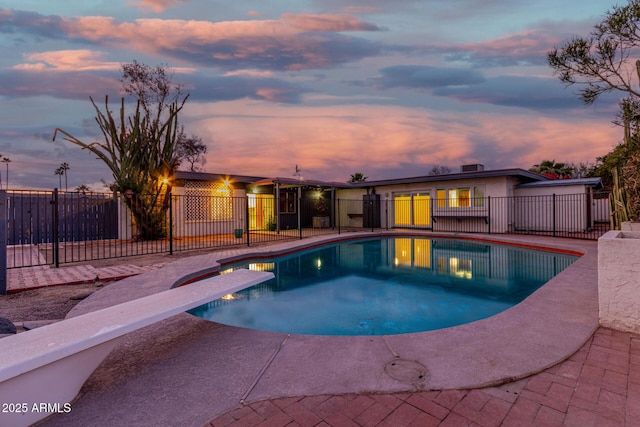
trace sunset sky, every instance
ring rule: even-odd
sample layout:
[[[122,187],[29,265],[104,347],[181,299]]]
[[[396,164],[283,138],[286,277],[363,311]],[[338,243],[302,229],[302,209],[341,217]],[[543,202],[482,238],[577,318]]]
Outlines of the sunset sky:
[[[622,130],[612,124],[620,95],[605,96],[593,106],[584,106],[575,94],[578,87],[564,88],[546,62],[549,50],[576,35],[585,36],[613,5],[623,3],[610,0],[393,0],[220,1],[216,0],[0,0],[0,155],[10,157],[9,188],[52,188],[60,185],[54,170],[63,162],[69,163],[68,189],[84,184],[103,191],[101,180],[112,182],[110,171],[92,154],[64,140],[50,141],[57,126],[89,143],[101,138],[89,96],[101,104],[108,93],[114,104],[120,97],[121,64],[135,60],[151,66],[162,65],[173,70],[175,82],[183,83],[191,95],[180,117],[187,133],[198,135],[208,145],[206,172],[290,178],[298,165],[306,179],[345,181],[355,172],[361,172],[371,180],[426,175],[433,165],[445,165],[457,172],[461,164],[480,163],[487,169],[519,167],[526,169],[545,159],[573,162],[593,162],[621,140]],[[5,182],[5,164],[0,164],[3,189]]]

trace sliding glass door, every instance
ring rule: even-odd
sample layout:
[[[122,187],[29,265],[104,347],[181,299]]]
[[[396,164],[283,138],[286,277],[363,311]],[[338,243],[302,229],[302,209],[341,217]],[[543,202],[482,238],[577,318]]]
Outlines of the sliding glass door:
[[[394,226],[399,227],[424,227],[426,228],[431,226],[431,200],[429,192],[412,192],[408,193],[400,193],[394,194]]]

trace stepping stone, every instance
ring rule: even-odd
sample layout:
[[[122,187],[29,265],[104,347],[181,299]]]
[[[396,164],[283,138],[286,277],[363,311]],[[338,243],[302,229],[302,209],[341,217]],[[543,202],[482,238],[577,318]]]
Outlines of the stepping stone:
[[[94,291],[88,291],[84,293],[83,293],[70,297],[70,300],[81,300],[86,298],[94,293]]]
[[[28,321],[24,321],[22,327],[26,330],[31,330],[40,327],[55,323],[60,321],[60,319],[55,319],[57,320],[48,320]]]
[[[16,334],[17,332],[16,326],[8,319],[0,317],[0,335],[7,335]]]

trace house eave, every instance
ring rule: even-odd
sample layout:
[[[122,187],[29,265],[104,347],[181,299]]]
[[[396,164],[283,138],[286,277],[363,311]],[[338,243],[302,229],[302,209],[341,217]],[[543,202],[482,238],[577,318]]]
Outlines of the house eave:
[[[448,174],[413,177],[383,180],[369,181],[351,184],[350,187],[355,188],[362,188],[378,186],[395,185],[432,182],[453,181],[461,180],[502,177],[514,177],[526,182],[546,181],[550,179],[539,174],[522,169],[516,168],[511,169],[491,170],[468,172],[464,172]]]

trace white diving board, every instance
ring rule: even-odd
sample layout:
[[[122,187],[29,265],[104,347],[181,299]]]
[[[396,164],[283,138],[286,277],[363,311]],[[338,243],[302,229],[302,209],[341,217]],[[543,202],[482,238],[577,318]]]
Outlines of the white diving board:
[[[83,384],[116,345],[121,338],[128,333],[168,318],[224,296],[266,281],[274,277],[273,273],[244,270],[238,270],[231,273],[209,278],[190,284],[71,318],[26,332],[0,339],[0,405],[0,426],[27,426],[47,417],[53,412],[62,413],[70,408],[69,404],[78,394]]]

